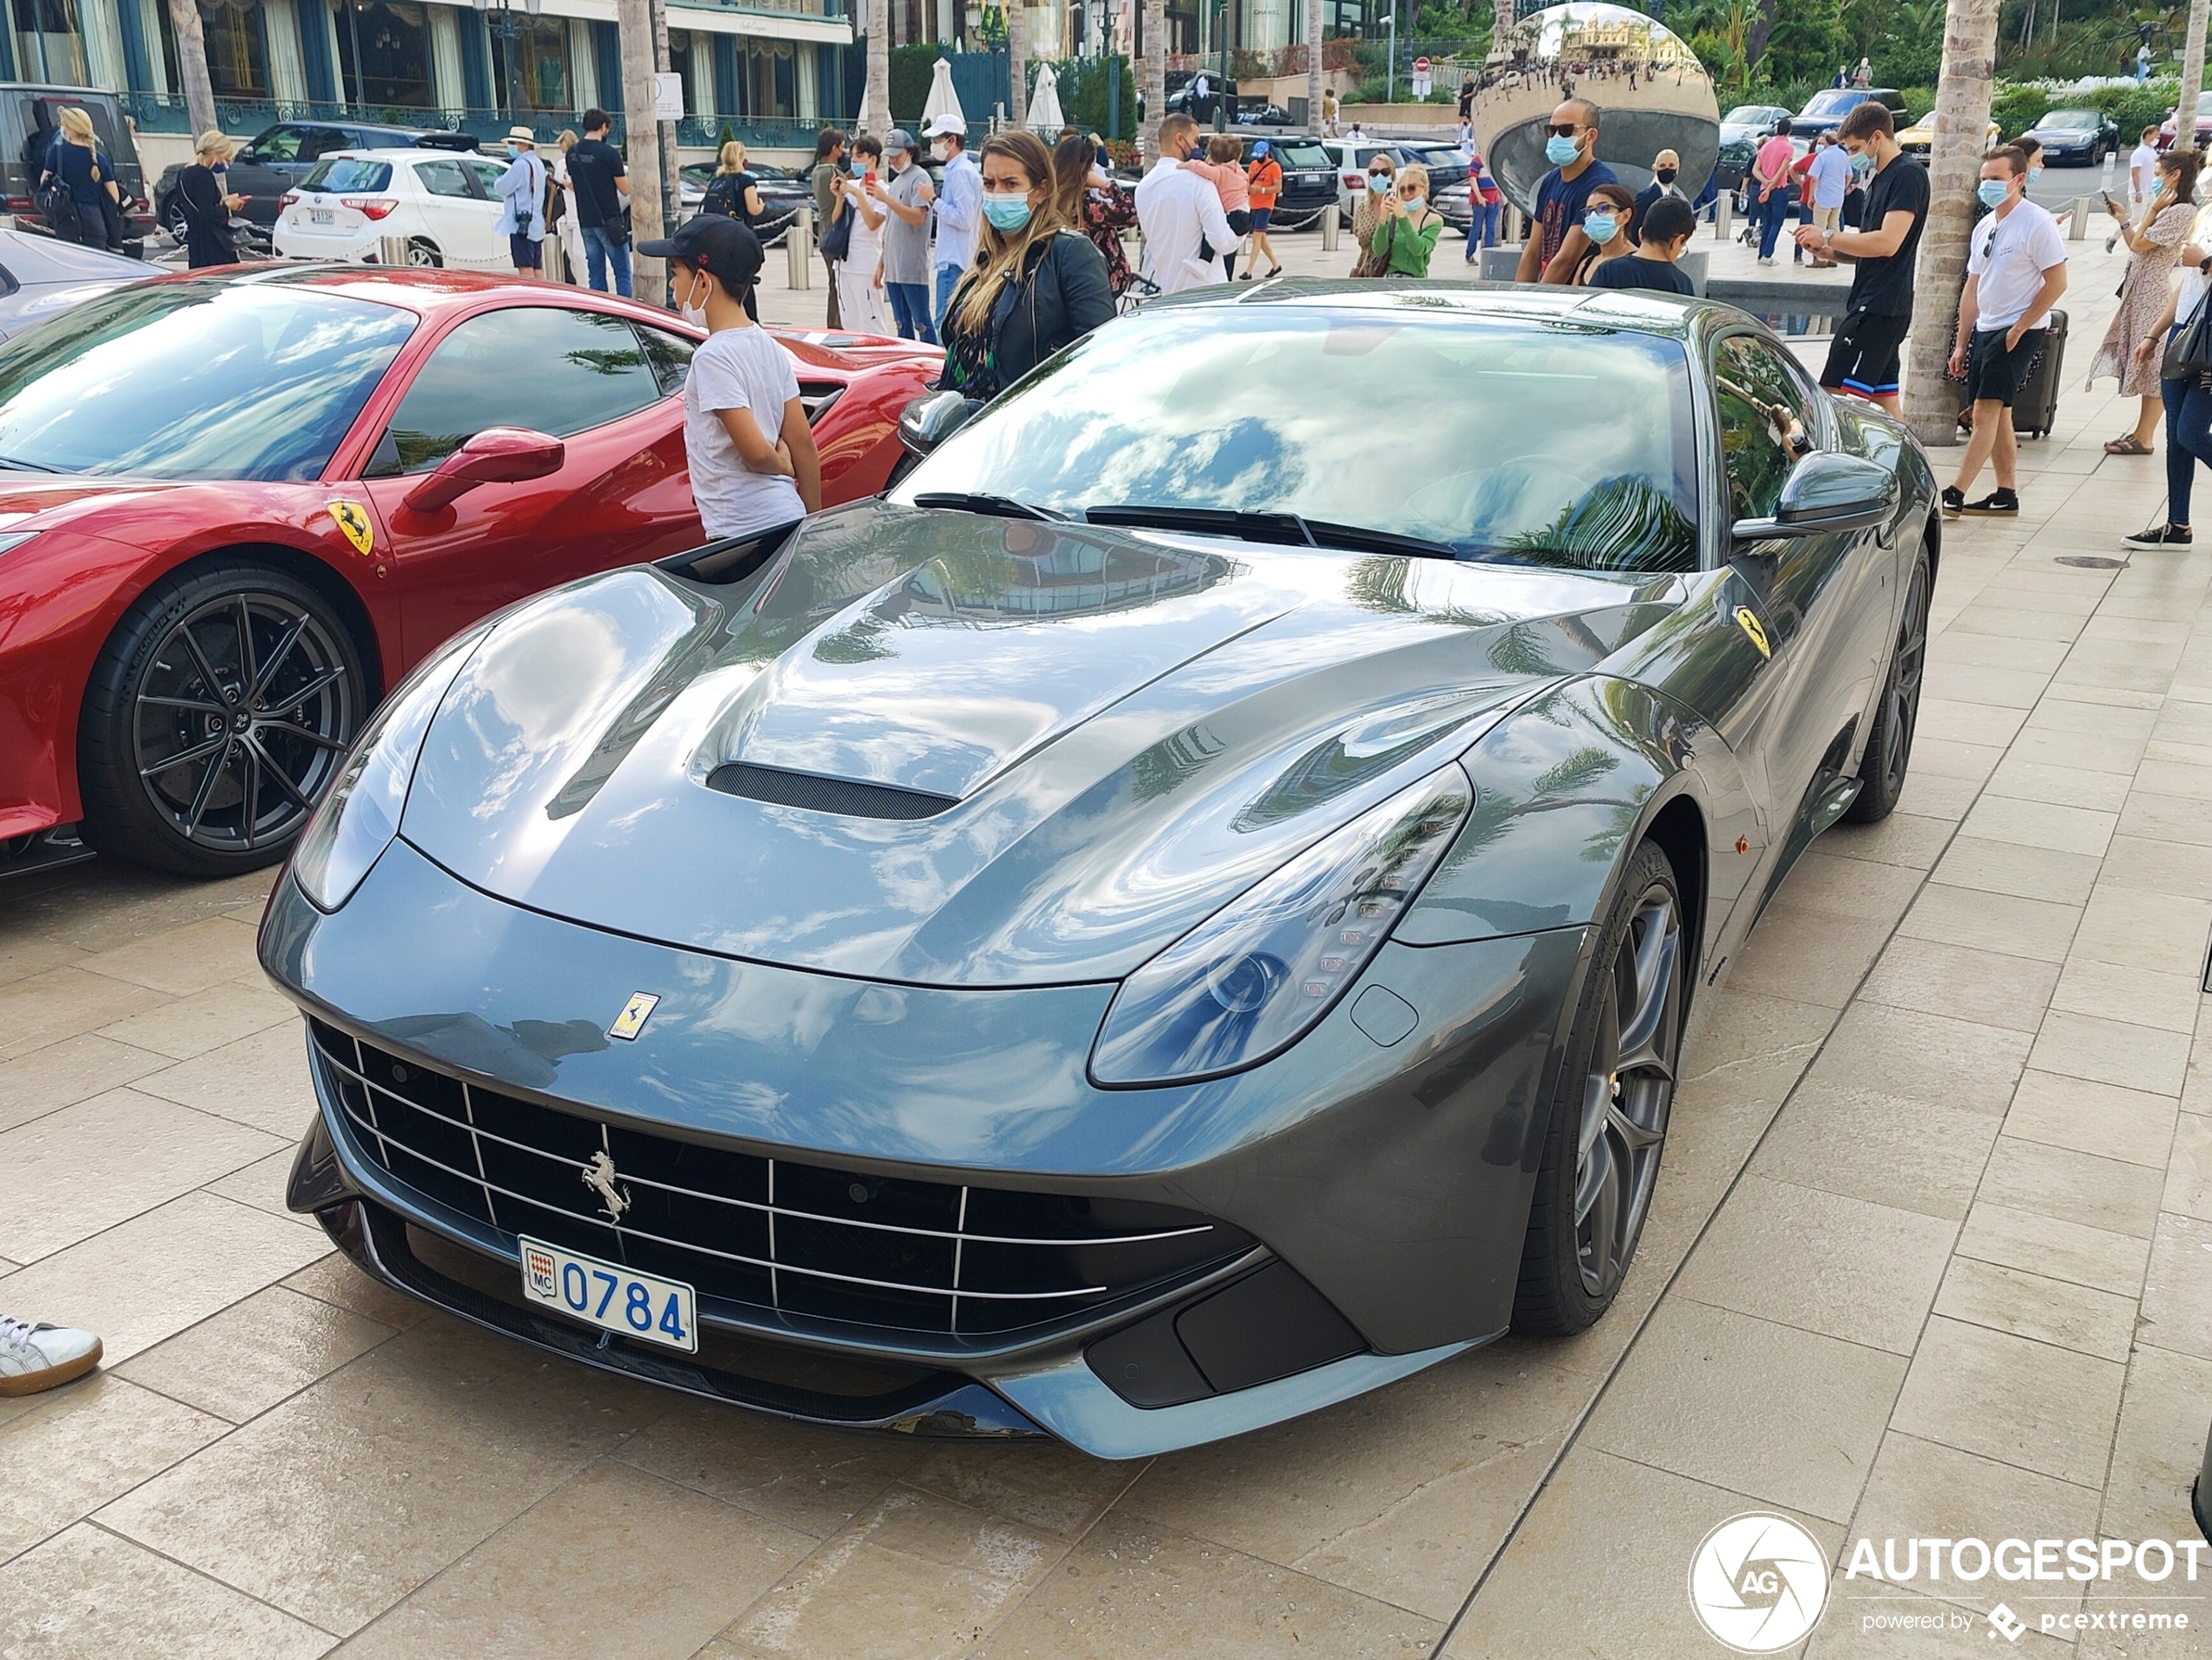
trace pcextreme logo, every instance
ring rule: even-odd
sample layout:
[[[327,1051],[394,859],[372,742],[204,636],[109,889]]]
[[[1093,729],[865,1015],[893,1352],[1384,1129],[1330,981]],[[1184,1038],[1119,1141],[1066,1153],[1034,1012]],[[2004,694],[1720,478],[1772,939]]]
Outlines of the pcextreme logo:
[[[1716,1640],[1742,1653],[1767,1655],[1799,1643],[1818,1621],[1826,1599],[1830,1570],[1825,1553],[1811,1535],[1792,1520],[1770,1514],[1748,1513],[1726,1520],[1710,1531],[1694,1553],[1689,1576],[1689,1601],[1699,1623]]]

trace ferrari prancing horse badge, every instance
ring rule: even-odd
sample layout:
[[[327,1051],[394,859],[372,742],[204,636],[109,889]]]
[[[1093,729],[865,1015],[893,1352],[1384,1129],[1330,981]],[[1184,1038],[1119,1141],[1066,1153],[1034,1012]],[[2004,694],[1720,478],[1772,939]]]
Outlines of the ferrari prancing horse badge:
[[[374,545],[374,531],[367,509],[359,503],[340,499],[327,503],[327,510],[339,529],[356,551],[364,557],[370,557]]]
[[[1741,628],[1759,652],[1763,659],[1770,658],[1770,646],[1762,623],[1754,611],[1748,605],[1737,608],[1735,617]]]

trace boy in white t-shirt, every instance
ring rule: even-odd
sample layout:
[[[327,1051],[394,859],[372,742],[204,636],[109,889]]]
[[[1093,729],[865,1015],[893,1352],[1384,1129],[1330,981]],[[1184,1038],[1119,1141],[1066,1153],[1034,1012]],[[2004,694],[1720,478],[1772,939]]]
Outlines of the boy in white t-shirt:
[[[747,535],[794,521],[820,506],[820,464],[788,353],[746,315],[743,298],[759,272],[764,255],[755,234],[739,221],[718,215],[700,215],[681,225],[671,240],[639,243],[637,253],[671,261],[672,293],[688,320],[711,331],[691,360],[685,387],[685,439],[691,486],[707,536],[717,539]]]

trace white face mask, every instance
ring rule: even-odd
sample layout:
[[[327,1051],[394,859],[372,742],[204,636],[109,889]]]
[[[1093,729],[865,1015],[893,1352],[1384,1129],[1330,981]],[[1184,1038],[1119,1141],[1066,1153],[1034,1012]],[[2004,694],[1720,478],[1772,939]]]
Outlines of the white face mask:
[[[932,145],[931,149],[933,158],[941,163],[948,160],[952,154],[952,147],[948,143],[939,141]]]
[[[707,319],[705,305],[705,296],[698,294],[698,277],[694,273],[692,283],[679,298],[681,314],[686,321],[700,327],[707,327]],[[698,304],[692,303],[696,297]]]

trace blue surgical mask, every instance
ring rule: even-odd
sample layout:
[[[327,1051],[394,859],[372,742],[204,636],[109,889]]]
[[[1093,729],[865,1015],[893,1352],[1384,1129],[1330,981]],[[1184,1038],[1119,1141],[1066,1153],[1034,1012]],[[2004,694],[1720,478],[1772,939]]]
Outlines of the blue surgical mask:
[[[983,199],[983,209],[987,219],[995,229],[1008,233],[1019,230],[1028,223],[1033,211],[1026,196],[988,195]]]
[[[2003,180],[1984,179],[1979,185],[1977,193],[1979,199],[1986,206],[1994,210],[2005,201],[2009,192],[2009,186]]]
[[[1583,223],[1584,233],[1594,244],[1602,245],[1608,243],[1615,237],[1618,228],[1617,216],[1610,213],[1594,213],[1587,214]]]
[[[2043,171],[2040,165],[2030,168],[2027,176],[2031,181],[2040,178]]]
[[[1368,175],[1367,186],[1370,192],[1379,194],[1386,193],[1392,186],[1392,175],[1381,172],[1372,172]]]
[[[1874,170],[1874,159],[1871,155],[1861,152],[1851,157],[1851,163],[1853,172],[1861,179],[1871,176]]]
[[[1548,161],[1555,166],[1565,166],[1575,160],[1580,152],[1576,140],[1554,135],[1548,138],[1545,147],[1545,155]]]

